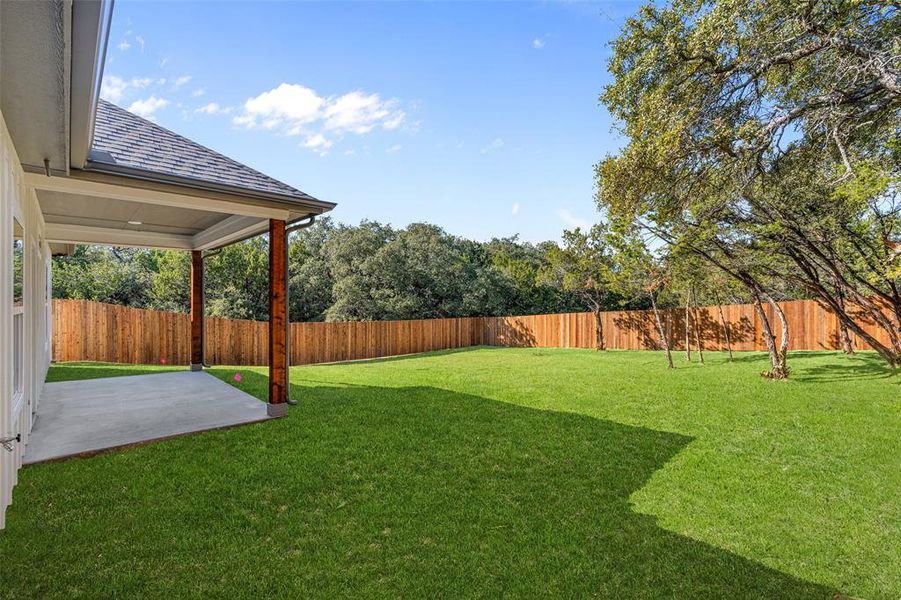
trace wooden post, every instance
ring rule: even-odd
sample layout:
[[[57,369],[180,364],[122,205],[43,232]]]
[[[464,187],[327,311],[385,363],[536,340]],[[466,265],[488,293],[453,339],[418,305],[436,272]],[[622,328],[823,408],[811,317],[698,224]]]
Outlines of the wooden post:
[[[286,222],[282,220],[270,219],[269,260],[269,387],[269,404],[266,410],[270,416],[287,416],[287,360],[286,345],[287,323],[287,301],[286,278],[287,263],[286,246]]]
[[[191,362],[190,367],[192,371],[202,370],[204,359],[204,280],[202,251],[194,250],[191,254],[191,277],[190,300],[191,342]]]

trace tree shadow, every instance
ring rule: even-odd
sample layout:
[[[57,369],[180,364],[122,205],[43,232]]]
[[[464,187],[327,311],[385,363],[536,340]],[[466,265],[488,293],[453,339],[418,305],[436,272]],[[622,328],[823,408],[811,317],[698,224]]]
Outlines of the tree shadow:
[[[287,418],[223,432],[211,432],[84,460],[29,468],[0,543],[4,566],[0,581],[5,592],[25,597],[29,590],[77,589],[87,595],[184,594],[186,582],[203,595],[355,596],[587,596],[661,598],[827,598],[833,591],[657,526],[655,518],[634,511],[629,498],[693,438],[574,414],[539,410],[437,388],[292,384],[292,396],[300,401]],[[263,399],[267,388],[267,376],[250,370],[236,386]],[[129,573],[128,579],[104,579],[102,573]],[[72,528],[73,514],[83,520]]]
[[[617,328],[625,332],[629,332],[637,335],[640,348],[652,350],[663,350],[652,311],[625,311],[617,314],[614,318],[614,323]],[[661,317],[667,337],[672,348],[674,344],[675,327],[669,315],[661,313]]]
[[[842,356],[841,362],[831,361],[827,364],[820,363],[824,353],[817,351],[789,351],[788,356],[789,365],[796,365],[791,378],[797,381],[817,383],[846,381],[850,379],[885,379],[894,377],[895,373],[888,367],[883,359],[875,351],[861,351],[852,356]],[[816,361],[812,364],[806,363],[807,360]]]
[[[715,307],[699,307],[697,311],[698,323],[702,342],[707,350],[727,350],[727,332],[729,341],[734,351],[743,348],[747,348],[749,343],[753,346],[755,339],[755,328],[751,319],[746,316],[742,316],[733,321],[726,321],[725,330],[716,312]]]
[[[537,346],[537,340],[531,329],[524,324],[516,317],[508,317],[494,320],[497,329],[495,333],[495,345],[506,347],[533,347]]]
[[[699,307],[697,311],[698,332],[705,350],[727,350],[726,333],[734,351],[741,349],[741,344],[754,343],[754,326],[750,319],[744,316],[735,321],[726,321],[726,331],[718,317],[712,313],[713,307]],[[615,314],[614,325],[623,331],[637,335],[638,349],[663,350],[652,311],[627,311]],[[672,350],[685,350],[686,322],[684,309],[680,308],[662,309],[660,314],[666,336]],[[688,322],[690,342],[693,350],[696,344],[694,326]]]
[[[896,376],[875,351],[858,351],[854,356],[840,356],[840,361],[831,360],[827,363],[823,363],[824,356],[830,356],[823,351],[809,350],[789,350],[788,355],[788,364],[792,370],[789,380],[806,383],[840,382],[856,379],[886,379]],[[760,363],[762,370],[769,364],[766,352],[739,352],[734,355],[733,363]],[[900,377],[897,383],[901,383]]]
[[[437,350],[430,350],[426,352],[421,352],[390,356],[351,360],[340,361],[328,363],[293,364],[290,366],[327,366],[341,364],[360,364],[381,363],[398,362],[412,360],[422,360],[423,356],[436,357],[445,356],[469,352],[476,350],[493,350],[502,351],[506,348],[499,346],[468,346],[464,347]]]

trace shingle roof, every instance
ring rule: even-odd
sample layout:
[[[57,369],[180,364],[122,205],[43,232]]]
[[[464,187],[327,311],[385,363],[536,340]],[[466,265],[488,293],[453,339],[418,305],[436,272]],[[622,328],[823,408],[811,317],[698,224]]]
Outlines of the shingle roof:
[[[260,193],[266,195],[272,194],[302,201],[319,201],[305,193],[132,113],[107,101],[101,99],[97,108],[93,144],[89,157],[89,168],[101,170],[107,166],[121,170],[142,172],[180,180],[186,180]]]

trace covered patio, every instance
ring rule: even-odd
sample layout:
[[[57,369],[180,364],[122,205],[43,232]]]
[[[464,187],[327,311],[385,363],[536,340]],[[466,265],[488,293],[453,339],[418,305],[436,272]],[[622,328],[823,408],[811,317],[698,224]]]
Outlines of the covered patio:
[[[222,247],[259,235],[268,233],[270,258],[269,333],[270,390],[268,412],[271,417],[287,415],[287,288],[288,236],[292,230],[312,224],[316,216],[333,209],[334,203],[324,202],[101,99],[96,105],[94,132],[83,169],[71,169],[68,176],[55,176],[48,170],[42,173],[26,173],[25,180],[35,191],[46,226],[46,237],[57,250],[67,251],[79,243],[171,249],[191,251],[190,303],[191,307],[191,370],[200,371],[204,364],[204,261]]]
[[[334,206],[99,97],[113,4],[110,0],[70,2],[0,2],[0,90],[0,266],[0,400],[0,529],[23,461],[30,462],[288,414],[287,293],[288,236],[293,229],[305,227]],[[76,244],[153,248],[190,252],[190,362],[183,374],[43,386],[52,356],[52,256],[73,255]],[[204,262],[224,247],[258,235],[267,235],[269,252],[268,403],[261,403],[204,374]],[[87,328],[71,335],[92,336]]]
[[[266,404],[209,374],[202,372],[174,372],[81,380],[45,384],[36,421],[23,457],[24,465],[75,456],[84,456],[106,450],[150,442],[186,434],[264,421],[268,419]]]
[[[45,235],[55,253],[67,253],[79,243],[186,250],[191,253],[190,296],[190,363],[184,372],[118,377],[46,384],[35,407],[33,427],[22,457],[25,464],[95,453],[102,450],[134,445],[200,431],[234,426],[288,415],[287,296],[288,236],[291,230],[310,225],[316,216],[334,207],[101,99],[97,104],[94,135],[84,168],[61,177],[49,171],[25,173],[26,183],[34,189],[45,224]],[[266,404],[205,372],[204,262],[222,247],[261,234],[268,234],[270,259],[268,353],[270,372],[269,396]]]

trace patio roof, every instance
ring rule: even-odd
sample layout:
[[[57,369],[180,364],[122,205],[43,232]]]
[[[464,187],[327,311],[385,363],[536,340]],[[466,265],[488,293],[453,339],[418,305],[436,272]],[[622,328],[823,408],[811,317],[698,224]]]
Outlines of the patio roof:
[[[199,250],[215,248],[268,230],[269,218],[290,221],[330,211],[336,205],[318,199],[104,100],[99,100],[93,146],[84,169],[72,168],[67,176],[52,176],[31,172],[26,175],[26,182],[35,188],[47,226],[47,240],[60,243],[94,243],[114,245]]]
[[[97,108],[93,143],[85,170],[117,174],[230,191],[241,193],[249,192],[279,200],[296,200],[304,203],[321,202],[308,194],[262,173],[111,103],[101,98]]]

